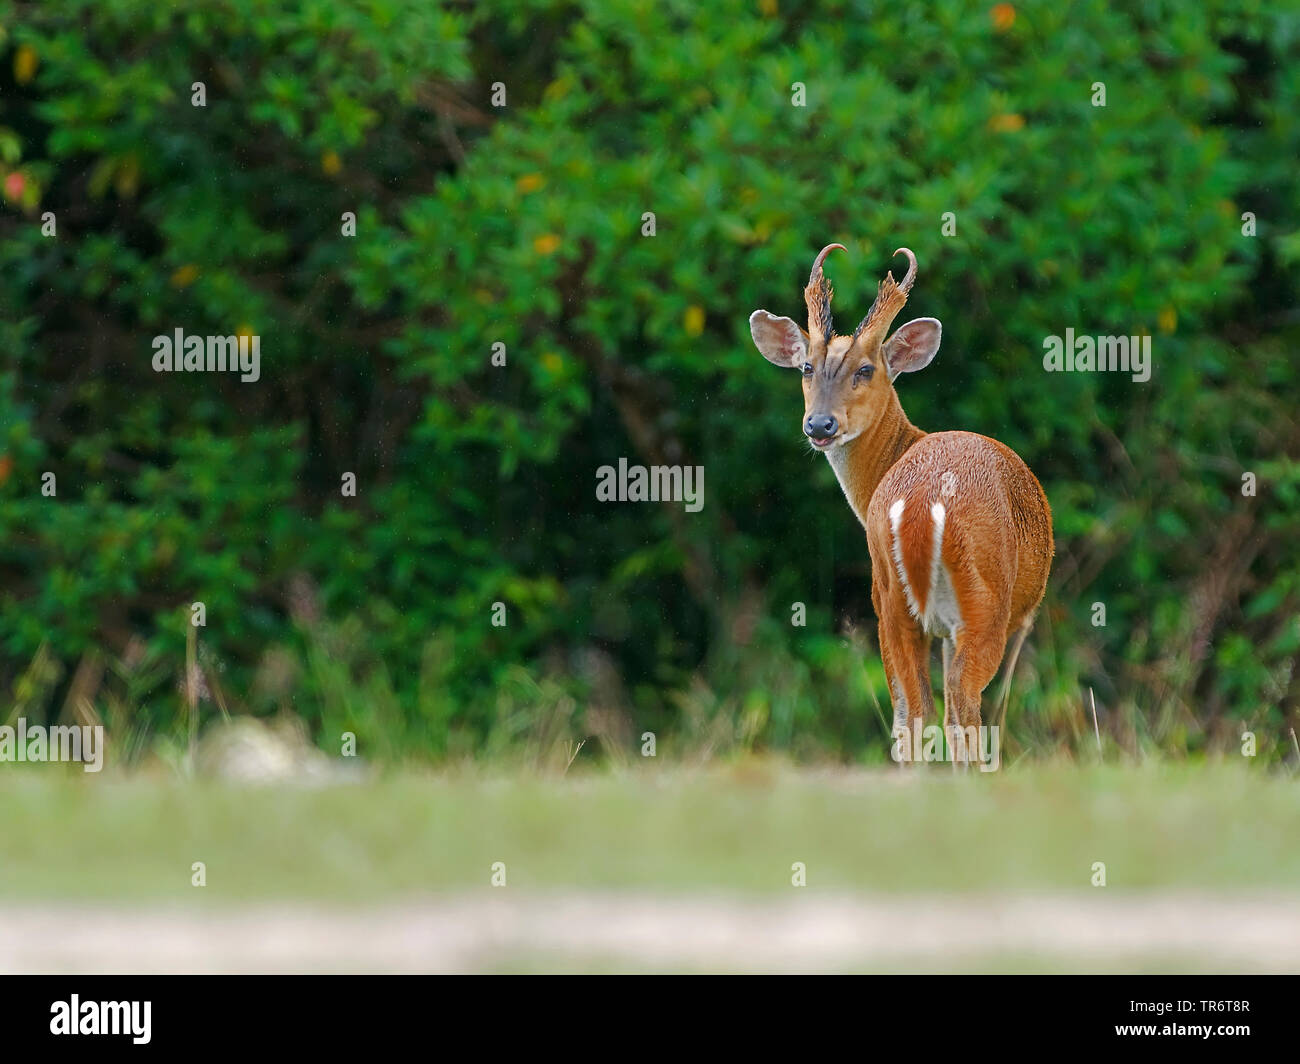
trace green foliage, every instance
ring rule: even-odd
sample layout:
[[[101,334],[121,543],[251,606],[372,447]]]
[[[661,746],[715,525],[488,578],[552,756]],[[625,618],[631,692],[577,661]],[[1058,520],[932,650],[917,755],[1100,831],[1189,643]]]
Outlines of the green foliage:
[[[1232,747],[1243,725],[1261,732],[1261,753],[1283,754],[1298,702],[1297,430],[1288,399],[1295,391],[1300,21],[1293,9],[1255,4],[1023,5],[1013,19],[955,0],[926,5],[587,2],[506,4],[198,2],[181,12],[118,0],[0,6],[0,173],[23,184],[0,213],[0,345],[0,680],[13,689],[43,648],[67,667],[44,703],[58,713],[78,661],[108,661],[99,697],[139,734],[183,731],[184,626],[191,601],[205,601],[204,668],[236,706],[302,713],[329,744],[353,729],[372,752],[446,755],[595,734],[614,753],[650,729],[700,749],[759,746],[883,758],[888,697],[871,638],[841,631],[872,628],[865,543],[829,469],[802,446],[798,386],[754,352],[745,320],[756,306],[796,315],[814,249],[835,239],[851,250],[833,263],[841,318],[864,313],[895,246],[908,243],[922,264],[909,312],[944,320],[944,348],[929,372],[899,383],[908,414],[921,428],[983,431],[1018,449],[1048,489],[1059,539],[1053,583],[1013,692],[1011,727],[1026,750],[1091,742],[1090,687],[1106,732],[1130,753]],[[153,372],[150,338],[175,330],[261,336],[262,380]],[[595,469],[619,460],[704,466],[704,510],[596,503]],[[1066,332],[1153,336],[1153,379],[1041,372],[1042,339]],[[790,603],[807,603],[808,627],[790,626]],[[58,237],[41,236],[41,211],[56,213]],[[57,498],[40,495],[43,472],[57,474]],[[340,495],[343,473],[357,474],[358,497]],[[1107,626],[1092,627],[1092,603],[1107,604]]]

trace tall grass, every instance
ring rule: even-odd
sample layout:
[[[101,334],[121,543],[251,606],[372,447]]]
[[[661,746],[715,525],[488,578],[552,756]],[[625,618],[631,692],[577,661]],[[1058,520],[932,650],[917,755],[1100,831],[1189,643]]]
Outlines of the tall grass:
[[[721,639],[707,659],[660,685],[628,685],[608,656],[593,648],[532,667],[509,663],[469,696],[453,690],[450,644],[435,636],[424,646],[415,700],[404,699],[386,662],[372,651],[362,622],[317,619],[299,626],[300,643],[270,647],[244,691],[227,685],[223,663],[206,649],[200,629],[189,628],[184,651],[174,655],[134,640],[122,654],[90,651],[71,669],[42,646],[14,685],[8,723],[23,715],[32,720],[104,724],[113,761],[127,766],[157,761],[186,776],[202,729],[231,715],[284,716],[304,720],[318,746],[335,755],[349,733],[368,759],[377,762],[472,760],[510,763],[544,772],[565,772],[574,762],[627,766],[651,743],[656,757],[691,764],[761,752],[781,752],[803,762],[886,763],[892,710],[874,631],[848,622],[837,636],[813,633],[791,638],[775,624],[758,623],[745,644]],[[1275,726],[1266,707],[1250,718],[1203,726],[1187,703],[1187,688],[1169,683],[1170,667],[1135,664],[1119,677],[1098,674],[1099,655],[1051,607],[1044,609],[1009,675],[1006,668],[984,693],[984,720],[1002,724],[1003,764],[1060,759],[1084,763],[1242,755],[1243,733],[1253,733],[1258,760],[1273,763],[1300,761],[1289,732]],[[931,668],[937,715],[944,713],[938,647]],[[1005,717],[998,712],[1003,690],[1008,693]]]

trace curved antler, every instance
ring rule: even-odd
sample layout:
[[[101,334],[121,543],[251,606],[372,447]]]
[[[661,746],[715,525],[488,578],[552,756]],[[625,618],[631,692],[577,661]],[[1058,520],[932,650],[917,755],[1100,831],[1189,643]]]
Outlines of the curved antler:
[[[833,243],[825,246],[820,252],[814,262],[808,282],[810,286],[821,279],[823,275],[822,270],[823,262],[831,251],[836,249],[848,251],[844,245],[837,243]]]
[[[899,287],[905,294],[909,292],[915,280],[917,269],[917,261],[913,252],[909,248],[901,247],[893,253],[895,257],[900,254],[904,254],[907,258],[909,262],[909,268],[904,278]]]
[[[833,286],[825,277],[822,268],[824,261],[830,252],[836,249],[847,250],[842,244],[833,243],[827,245],[820,251],[813,264],[805,291],[809,325],[808,330],[811,344],[818,347],[824,347],[833,335],[833,326],[830,306],[833,295]]]
[[[865,335],[864,345],[868,351],[876,344],[882,341],[894,318],[903,307],[917,274],[917,260],[910,248],[902,247],[893,252],[895,256],[902,254],[906,256],[909,266],[901,284],[894,281],[892,272],[888,272],[885,279],[880,282],[877,296],[872,306],[853,334],[854,345],[858,344],[861,338]]]

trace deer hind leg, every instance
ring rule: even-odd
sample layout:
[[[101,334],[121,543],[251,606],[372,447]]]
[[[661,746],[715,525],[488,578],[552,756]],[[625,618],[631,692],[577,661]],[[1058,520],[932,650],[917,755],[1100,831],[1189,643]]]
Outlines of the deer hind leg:
[[[924,727],[926,715],[935,715],[929,672],[930,637],[919,626],[909,610],[905,591],[894,571],[887,547],[870,542],[872,559],[872,599],[879,622],[878,631],[881,653],[893,707],[892,739],[898,740],[900,731],[905,731],[903,750],[910,756],[913,736]]]
[[[973,618],[977,623],[964,623],[953,636],[950,650],[945,640],[945,723],[955,752],[954,757],[967,763],[979,757],[979,729],[981,725],[981,702],[983,691],[995,677],[1005,649],[1006,635],[1006,618],[994,616],[987,619]]]
[[[896,741],[902,731],[906,751],[912,750],[912,737],[924,727],[925,717],[934,715],[933,695],[931,691],[929,671],[930,638],[908,618],[902,624],[892,621],[886,613],[880,622],[879,631],[883,659],[894,711],[893,736]]]
[[[952,743],[960,733],[960,727],[956,713],[956,699],[950,687],[950,678],[952,674],[951,664],[955,648],[954,636],[950,633],[942,639],[942,672],[944,707],[944,732]],[[957,767],[958,761],[954,756],[953,763],[954,772]]]

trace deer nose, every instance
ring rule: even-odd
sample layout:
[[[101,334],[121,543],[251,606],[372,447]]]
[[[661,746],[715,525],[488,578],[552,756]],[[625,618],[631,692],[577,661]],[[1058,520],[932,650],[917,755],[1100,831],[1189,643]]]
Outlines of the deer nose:
[[[810,415],[806,420],[804,428],[805,434],[812,439],[830,439],[835,435],[838,429],[838,424],[836,418],[828,415]]]

